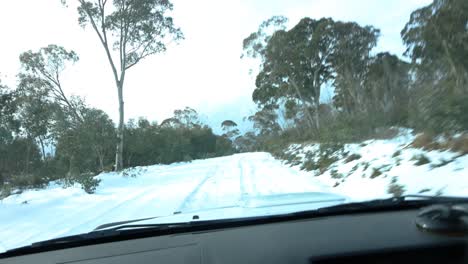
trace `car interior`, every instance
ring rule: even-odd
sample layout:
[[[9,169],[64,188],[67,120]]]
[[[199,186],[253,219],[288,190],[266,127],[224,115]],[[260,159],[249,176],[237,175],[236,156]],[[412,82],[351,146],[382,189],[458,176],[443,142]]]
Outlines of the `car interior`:
[[[77,243],[53,243],[48,245],[27,247],[2,253],[0,260],[0,264],[35,263],[118,264],[123,263],[286,263],[318,263],[322,264],[349,263],[468,263],[468,236],[466,218],[468,214],[468,204],[439,203],[428,206],[417,204],[398,209],[374,208],[360,208],[353,213],[342,214],[324,213],[309,213],[285,215],[275,217],[243,219],[242,221],[223,221],[209,225],[196,225],[189,227],[140,232],[109,237],[98,237]]]

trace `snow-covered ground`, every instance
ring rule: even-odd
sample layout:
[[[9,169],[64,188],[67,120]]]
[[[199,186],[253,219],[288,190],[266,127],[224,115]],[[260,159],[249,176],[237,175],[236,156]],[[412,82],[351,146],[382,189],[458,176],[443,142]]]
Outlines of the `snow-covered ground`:
[[[96,177],[102,181],[94,194],[87,194],[78,186],[64,188],[57,184],[51,184],[44,190],[31,190],[0,200],[0,252],[6,250],[53,238],[87,232],[105,223],[157,216],[163,217],[148,221],[154,223],[191,221],[195,214],[202,220],[285,213],[333,205],[345,202],[390,197],[396,194],[418,194],[468,196],[468,156],[452,151],[414,149],[411,144],[415,137],[409,130],[401,129],[399,135],[392,139],[367,141],[357,144],[347,144],[324,155],[324,148],[318,144],[291,145],[285,152],[293,164],[278,160],[267,153],[246,153],[225,157],[182,163],[135,168],[125,173],[104,173]],[[320,171],[316,164],[326,164]],[[308,166],[309,171],[300,169]]]
[[[400,191],[404,194],[414,194],[460,196],[468,196],[468,155],[448,150],[434,150],[430,151],[418,148],[413,148],[411,144],[416,136],[409,129],[400,129],[399,135],[391,139],[381,140],[370,140],[357,144],[345,144],[343,148],[330,155],[333,161],[324,171],[314,170],[309,172],[317,177],[314,178],[326,185],[333,187],[333,191],[352,198],[354,200],[364,200],[391,197],[395,191]],[[302,145],[296,144],[290,146],[287,152],[291,157],[295,157],[296,164],[292,167],[301,168],[307,159],[314,163],[318,162],[321,156],[319,144],[308,144]]]
[[[157,216],[169,216],[152,221],[163,222],[190,221],[195,213],[203,220],[283,213],[332,205],[344,202],[344,197],[332,194],[332,188],[321,183],[310,174],[284,165],[267,153],[246,153],[231,156],[169,165],[159,165],[137,168],[127,174],[135,177],[114,173],[106,173],[96,176],[102,181],[94,194],[87,194],[78,186],[67,188],[54,184],[43,190],[30,190],[17,195],[10,196],[0,201],[0,251],[22,246],[35,242],[63,236],[87,232],[105,223]]]

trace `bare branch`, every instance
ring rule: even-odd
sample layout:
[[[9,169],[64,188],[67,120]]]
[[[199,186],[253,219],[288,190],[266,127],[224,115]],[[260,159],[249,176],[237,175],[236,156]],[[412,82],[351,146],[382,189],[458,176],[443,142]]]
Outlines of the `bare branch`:
[[[111,54],[109,46],[107,41],[107,37],[105,27],[105,12],[104,10],[106,1],[104,1],[100,6],[101,25],[102,33],[99,30],[97,25],[92,16],[87,9],[84,9],[88,16],[92,25],[100,40],[105,50],[107,57],[112,69],[115,80],[118,84],[119,80],[118,76],[116,67]],[[85,5],[84,0],[79,0],[79,1],[83,7]]]

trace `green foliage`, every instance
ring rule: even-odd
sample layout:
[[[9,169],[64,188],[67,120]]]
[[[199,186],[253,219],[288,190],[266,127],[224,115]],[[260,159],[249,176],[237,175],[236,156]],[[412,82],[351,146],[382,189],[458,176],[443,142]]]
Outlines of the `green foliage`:
[[[232,140],[234,140],[238,135],[239,137],[240,132],[237,128],[237,124],[234,121],[230,120],[226,120],[222,122],[221,127],[224,133],[223,136]]]
[[[10,184],[3,184],[5,185],[0,185],[0,200],[9,196],[12,194],[12,189]]]
[[[125,166],[130,167],[150,165],[157,163],[168,164],[175,162],[188,161],[232,154],[235,152],[232,141],[224,136],[216,136],[208,126],[202,125],[195,110],[186,107],[184,110],[176,110],[173,117],[165,120],[159,125],[142,118],[137,121],[133,120],[129,121],[126,127],[124,161]]]
[[[4,104],[0,107],[2,123],[0,125],[0,186],[3,197],[15,190],[45,186],[49,181],[59,180],[66,186],[80,184],[87,193],[94,193],[100,181],[93,176],[100,172],[112,169],[116,140],[115,126],[111,119],[101,110],[87,107],[82,99],[75,97],[66,98],[73,108],[61,105],[58,98],[48,96],[44,86],[22,86],[16,91],[10,91],[3,87],[0,90],[0,98]],[[231,154],[236,151],[230,138],[213,134],[211,128],[201,123],[195,110],[188,108],[174,111],[174,117],[160,125],[144,119],[129,122],[126,131],[126,139],[125,166],[151,165],[158,163],[168,164],[173,162],[190,161],[194,159],[207,158]],[[47,143],[55,150],[53,156],[47,155],[44,150]],[[132,176],[136,172],[132,170],[125,174]],[[45,85],[35,81],[34,85]]]
[[[330,120],[323,121],[322,123],[320,135],[317,139],[323,142],[358,142],[370,138],[374,135],[375,131],[373,125],[369,121],[369,115],[363,114],[359,115],[357,114],[353,114],[339,113],[334,117]],[[311,135],[312,139],[314,137]]]
[[[12,139],[12,133],[17,133],[19,129],[20,124],[18,119],[16,118],[15,113],[17,112],[18,106],[17,94],[1,84],[1,79],[0,81],[0,143],[4,143]]]
[[[6,144],[2,144],[0,147],[0,179],[2,179],[3,183],[8,182],[15,186],[27,187],[34,186],[41,181],[36,179],[26,180],[24,179],[25,177],[41,167],[41,158],[39,149],[33,140],[24,138],[16,138]]]
[[[20,55],[20,59],[22,70],[19,76],[20,81],[18,90],[23,95],[23,99],[28,103],[31,110],[26,112],[25,117],[30,116],[31,113],[40,114],[44,116],[34,119],[41,121],[46,124],[35,124],[44,130],[47,129],[47,124],[49,120],[46,116],[51,114],[43,110],[34,112],[34,107],[39,107],[50,108],[49,104],[54,103],[73,114],[73,118],[81,121],[81,117],[78,112],[78,106],[66,96],[65,92],[60,80],[60,76],[68,64],[76,63],[79,59],[77,54],[73,51],[69,51],[60,46],[54,45],[50,45],[40,49],[36,52],[30,51],[25,52]]]
[[[146,169],[139,167],[134,167],[125,169],[121,172],[122,174],[122,176],[127,177],[135,178],[141,174],[147,171],[146,170]]]
[[[262,24],[257,32],[253,33],[244,40],[244,53],[253,57],[258,56],[262,59],[262,64],[256,79],[256,88],[252,95],[253,100],[260,106],[259,114],[263,111],[281,108],[285,108],[285,117],[297,123],[301,119],[309,129],[314,127],[316,135],[320,133],[320,91],[325,84],[334,82],[338,96],[347,93],[351,88],[347,81],[353,79],[354,83],[360,82],[357,78],[363,74],[370,51],[376,44],[379,31],[371,26],[362,27],[355,23],[336,22],[329,18],[323,18],[319,20],[304,18],[295,26],[287,32],[283,27],[274,32],[266,33],[266,26],[273,21],[279,21],[281,26],[286,21],[274,17]],[[353,92],[360,91],[355,87]]]
[[[313,171],[318,170],[319,175],[324,173],[334,163],[339,160],[339,154],[342,150],[343,146],[338,144],[321,144],[318,153],[308,153],[305,158],[305,159],[301,168],[308,171]]]
[[[314,153],[307,152],[304,158],[304,161],[301,162],[301,159],[295,156],[292,156],[289,161],[292,165],[296,165],[295,162],[296,160],[297,164],[298,164],[302,163],[301,168],[301,170],[312,171],[318,169],[318,167],[314,159]]]
[[[244,40],[244,55],[260,58],[261,64],[252,98],[258,106],[258,112],[250,117],[256,131],[255,148],[280,153],[280,148],[291,144],[311,141],[318,142],[357,142],[372,138],[388,139],[397,135],[398,130],[390,127],[408,126],[437,134],[445,132],[468,131],[468,59],[468,35],[466,28],[468,21],[468,2],[463,0],[434,0],[432,4],[414,11],[401,34],[407,49],[405,54],[412,59],[410,64],[387,52],[371,56],[370,52],[377,44],[379,30],[371,26],[361,26],[352,22],[342,22],[323,18],[319,20],[304,18],[288,31],[285,26],[286,18],[275,17],[263,23],[258,30]],[[319,104],[320,91],[325,85],[334,87],[333,104]],[[306,168],[314,167],[307,163]]]
[[[413,81],[411,86],[414,95],[410,114],[412,125],[419,129],[430,129],[437,133],[445,131],[459,131],[468,129],[466,113],[467,107],[468,77],[468,64],[466,59],[468,55],[468,33],[465,28],[468,21],[468,2],[464,0],[434,0],[431,4],[413,12],[409,21],[401,33],[403,40],[407,47],[406,53],[412,60]]]
[[[89,194],[94,194],[101,181],[100,179],[96,178],[95,179],[95,174],[91,173],[80,173],[82,174],[71,176],[73,177],[68,177],[64,179],[64,185],[67,186],[72,186],[75,184],[79,184],[84,191]]]
[[[254,125],[254,129],[259,132],[259,135],[263,137],[276,136],[280,133],[281,129],[280,125],[279,125],[277,120],[278,116],[274,108],[266,107],[256,113],[248,118]]]
[[[103,44],[111,46],[115,50],[121,51],[124,56],[123,67],[129,68],[147,56],[165,51],[168,39],[181,40],[183,37],[181,30],[174,25],[173,20],[168,14],[173,10],[172,2],[166,1],[150,0],[112,1],[112,7],[108,7],[111,2],[94,0],[79,0],[78,12],[79,16],[78,21],[80,25],[84,27],[88,25],[97,26],[95,30]],[[107,38],[111,33],[114,37],[113,42],[107,43]]]
[[[56,147],[56,151],[55,155],[56,159],[60,161],[61,167],[61,173],[71,175],[90,172],[96,173],[104,170],[104,167],[112,162],[114,148],[116,140],[114,124],[107,115],[102,110],[87,108],[81,111],[83,118],[83,122],[75,123],[70,124],[70,120],[59,118],[55,128]]]
[[[172,17],[167,15],[174,9],[172,3],[167,0],[131,0],[127,1],[117,0],[112,2],[97,0],[78,0],[78,23],[85,28],[88,24],[93,28],[104,50],[111,69],[117,90],[119,105],[119,121],[116,134],[118,142],[116,147],[115,164],[115,169],[119,171],[123,169],[124,129],[124,105],[123,94],[126,72],[146,57],[159,53],[165,52],[168,44],[173,41],[177,42],[184,38],[181,30],[174,25]],[[62,0],[62,4],[66,4],[67,0]],[[112,54],[112,50],[117,51]]]
[[[263,22],[259,27],[258,31],[250,34],[243,42],[243,47],[244,53],[242,57],[246,56],[255,58],[259,57],[263,57],[266,50],[266,46],[272,36],[272,34],[278,30],[285,30],[288,19],[283,16],[274,16],[269,19]]]

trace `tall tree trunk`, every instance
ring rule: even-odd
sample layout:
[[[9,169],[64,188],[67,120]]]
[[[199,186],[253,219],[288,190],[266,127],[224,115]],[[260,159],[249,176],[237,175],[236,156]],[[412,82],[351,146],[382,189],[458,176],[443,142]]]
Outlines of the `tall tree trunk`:
[[[117,132],[117,144],[116,149],[115,170],[119,171],[123,169],[123,156],[124,134],[124,111],[123,90],[123,80],[121,79],[118,83],[117,81],[119,108],[119,122]]]
[[[76,176],[78,176],[78,170],[76,168],[75,163],[75,159],[74,155],[71,155],[69,158],[69,166],[68,171],[66,175],[66,179],[68,183],[71,183],[73,178]]]
[[[104,170],[104,159],[103,155],[101,155],[98,157],[99,161],[100,171],[103,172]]]
[[[39,138],[39,141],[41,146],[41,150],[43,158],[43,159],[47,165],[46,155],[45,152],[45,148],[43,140],[41,136],[37,137]]]
[[[101,150],[99,146],[96,146],[94,150],[97,156],[99,163],[99,168],[100,172],[103,172],[104,170],[104,151]]]
[[[303,98],[302,93],[301,93],[299,88],[295,82],[291,77],[290,81],[301,101],[303,106],[303,110],[305,113],[306,118],[307,118],[308,124],[312,129],[313,125],[313,119],[308,109],[307,110],[307,106],[305,98]]]
[[[320,135],[320,115],[319,110],[320,102],[320,98],[316,96],[314,99],[315,107],[316,108],[314,113],[315,117],[315,124],[317,131],[318,135]]]
[[[31,148],[31,144],[30,140],[27,141],[26,153],[27,151],[26,156],[25,169],[25,173],[28,173],[29,171],[30,156]],[[29,139],[29,137],[27,138]]]
[[[320,104],[321,88],[321,83],[319,80],[320,76],[319,75],[319,70],[321,69],[317,69],[314,71],[313,84],[314,94],[315,114],[314,112],[315,118],[315,126],[317,131],[317,135],[320,136],[320,117],[319,108]]]

